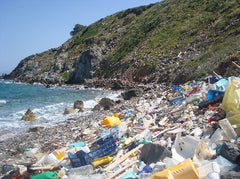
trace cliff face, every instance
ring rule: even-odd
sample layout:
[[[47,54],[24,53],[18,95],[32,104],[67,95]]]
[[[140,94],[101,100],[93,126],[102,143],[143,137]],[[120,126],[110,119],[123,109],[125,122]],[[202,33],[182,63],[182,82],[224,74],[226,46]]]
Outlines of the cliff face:
[[[221,64],[232,64],[228,62],[239,60],[240,32],[240,4],[239,0],[222,0],[224,1],[213,0],[209,1],[205,0],[166,0],[158,3],[126,10],[101,19],[78,32],[60,47],[55,49],[51,49],[40,54],[33,55],[23,59],[9,76],[12,79],[28,82],[57,83],[82,83],[87,79],[92,79],[101,80],[105,78],[109,80],[114,79],[136,82],[169,82],[178,83],[202,77],[206,75],[213,70],[223,74],[229,67]]]

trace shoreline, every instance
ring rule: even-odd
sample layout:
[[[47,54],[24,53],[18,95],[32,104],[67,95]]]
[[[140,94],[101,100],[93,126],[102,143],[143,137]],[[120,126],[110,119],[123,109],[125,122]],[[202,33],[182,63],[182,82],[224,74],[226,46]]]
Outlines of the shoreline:
[[[49,89],[57,89],[70,90],[69,92],[71,93],[71,90],[88,90],[94,91],[94,90],[99,91],[101,92],[97,92],[100,96],[92,99],[84,100],[85,107],[84,112],[73,114],[68,115],[64,115],[64,108],[62,109],[57,105],[64,103],[64,101],[59,103],[47,104],[47,106],[55,106],[60,110],[56,110],[63,114],[60,123],[64,123],[68,118],[76,117],[75,118],[83,117],[87,115],[91,115],[92,111],[92,107],[93,108],[95,103],[97,104],[100,99],[104,97],[110,98],[115,100],[119,99],[117,97],[122,92],[120,91],[116,91],[100,88],[83,88],[83,86],[75,85],[65,85],[63,86],[53,86]],[[37,125],[38,126],[42,126],[47,127],[50,123],[51,127],[59,123],[57,119],[55,118],[51,118],[55,120],[54,121],[50,120],[45,121],[42,119],[47,118],[41,115],[45,114],[43,112],[39,112],[39,110],[44,110],[45,106],[33,108],[30,109],[34,111],[34,110],[38,111],[40,119],[38,121],[31,123],[25,122],[26,124],[26,128],[24,132],[28,130],[29,128]],[[9,128],[5,129],[4,128],[0,134],[0,141],[3,141],[7,139],[5,138],[13,137],[17,135],[21,135],[21,133],[20,128],[24,126],[24,124],[19,124],[14,132]],[[6,80],[5,82],[1,82],[3,83],[7,82],[8,83],[25,85],[29,85],[44,86],[43,84],[29,84],[17,82]],[[75,99],[70,102],[65,108],[73,107],[74,102],[78,99]],[[27,108],[19,111],[15,111],[15,113],[23,114],[22,113],[27,110]],[[14,129],[16,127],[12,126],[13,130]],[[17,120],[20,121],[21,117]],[[71,106],[68,105],[71,103]],[[50,112],[49,115],[51,115]]]

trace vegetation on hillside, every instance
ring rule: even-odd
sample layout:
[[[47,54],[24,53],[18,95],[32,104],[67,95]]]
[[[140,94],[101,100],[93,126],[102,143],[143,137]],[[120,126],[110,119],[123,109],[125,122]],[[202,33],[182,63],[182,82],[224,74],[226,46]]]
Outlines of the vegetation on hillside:
[[[77,24],[71,32],[72,38],[62,45],[63,46],[47,55],[44,53],[43,57],[38,59],[41,63],[42,72],[53,70],[54,60],[58,59],[64,66],[68,65],[67,68],[62,68],[60,73],[63,79],[69,79],[69,70],[74,67],[74,63],[83,51],[96,45],[101,48],[105,59],[101,64],[101,66],[95,74],[99,77],[127,76],[137,80],[145,76],[163,81],[169,80],[178,82],[182,80],[189,80],[194,78],[198,78],[205,75],[218,67],[221,62],[229,56],[236,54],[239,50],[240,42],[240,0],[165,0],[158,3],[125,10],[106,17],[92,24],[87,27]]]

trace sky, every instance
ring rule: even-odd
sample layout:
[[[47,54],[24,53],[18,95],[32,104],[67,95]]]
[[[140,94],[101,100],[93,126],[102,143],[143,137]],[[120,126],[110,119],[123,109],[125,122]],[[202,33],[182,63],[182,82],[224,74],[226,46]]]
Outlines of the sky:
[[[76,24],[89,25],[107,16],[126,9],[158,2],[161,0],[0,0],[0,75],[3,73],[10,73],[18,64],[21,60],[28,56],[38,53],[40,53],[51,48],[55,48],[61,46],[66,41],[71,38],[70,33]]]

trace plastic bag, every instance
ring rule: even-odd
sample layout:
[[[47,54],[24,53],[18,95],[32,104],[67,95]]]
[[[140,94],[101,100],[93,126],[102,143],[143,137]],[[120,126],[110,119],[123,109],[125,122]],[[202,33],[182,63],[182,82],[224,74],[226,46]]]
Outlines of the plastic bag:
[[[223,100],[222,105],[222,109],[228,113],[228,117],[227,118],[231,124],[232,125],[234,125],[235,130],[238,136],[240,136],[240,83],[236,80],[232,80],[232,82],[231,82],[226,90]]]
[[[226,90],[225,93],[224,97],[223,98],[222,105],[222,109],[227,112],[232,111],[232,112],[236,112],[240,110],[240,83],[238,81],[234,80],[229,84],[229,85]]]

